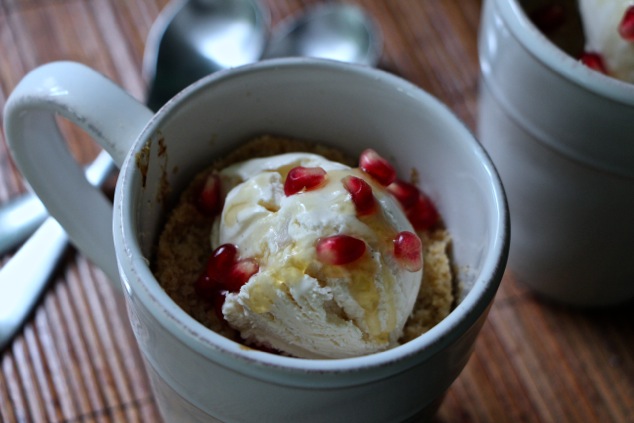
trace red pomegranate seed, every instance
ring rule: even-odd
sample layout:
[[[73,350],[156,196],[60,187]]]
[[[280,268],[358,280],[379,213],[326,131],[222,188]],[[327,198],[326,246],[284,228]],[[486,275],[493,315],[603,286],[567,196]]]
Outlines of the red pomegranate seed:
[[[305,167],[299,166],[290,170],[286,178],[284,186],[284,191],[287,197],[305,190],[306,191],[312,190],[317,188],[323,184],[326,178],[326,171],[320,167]]]
[[[216,248],[213,252],[207,263],[207,275],[211,278],[217,281],[222,281],[226,276],[235,262],[237,261],[238,253],[237,247],[232,244],[223,244]]]
[[[194,285],[194,288],[197,295],[206,300],[211,300],[215,293],[218,288],[217,282],[212,279],[205,272],[199,276]]]
[[[221,198],[221,184],[219,176],[216,174],[210,174],[207,178],[198,197],[198,207],[201,212],[211,216],[220,212],[222,203]]]
[[[397,179],[391,184],[386,188],[399,202],[405,209],[412,207],[418,199],[419,195],[419,189],[414,185],[410,183]]]
[[[371,186],[366,181],[361,178],[349,175],[342,179],[342,182],[346,190],[350,193],[353,204],[354,203],[356,211],[358,215],[367,215],[373,213],[376,209],[376,203]]]
[[[630,42],[634,42],[634,5],[630,5],[626,10],[622,19],[619,25],[618,31],[622,38]]]
[[[214,311],[219,320],[224,320],[224,316],[222,313],[222,308],[225,298],[224,291],[221,290],[219,283],[208,276],[207,274],[203,273],[194,284],[194,288],[197,295],[203,299],[212,303]]]
[[[229,292],[238,292],[242,286],[247,283],[250,278],[259,271],[259,266],[256,260],[252,258],[248,258],[242,259],[234,263],[226,277],[223,281],[223,284]]]
[[[341,234],[320,239],[317,243],[316,248],[317,259],[324,264],[335,265],[343,265],[351,263],[355,261],[364,255],[366,249],[366,245],[364,241],[350,236]]]
[[[259,266],[256,260],[251,258],[242,259],[238,260],[238,250],[236,246],[232,244],[223,244],[214,250],[207,263],[206,271],[199,278],[194,285],[195,290],[198,295],[205,299],[213,302],[214,306],[214,310],[219,319],[224,319],[222,312],[222,306],[224,303],[226,291],[237,292],[249,279],[253,275],[259,271]]]
[[[413,272],[421,270],[423,266],[422,253],[422,243],[420,239],[416,234],[406,231],[398,233],[394,240],[394,254],[396,258],[408,271]]]
[[[413,227],[417,230],[427,230],[433,228],[438,223],[439,215],[434,205],[426,195],[420,192],[416,203],[405,212],[408,218]]]
[[[563,5],[547,5],[540,8],[531,13],[530,17],[534,24],[542,31],[547,32],[552,31],[561,27],[565,20],[565,11]]]
[[[238,251],[236,246],[232,244],[223,244],[214,250],[210,258],[208,259],[206,271],[199,278],[194,285],[195,290],[198,295],[205,299],[213,302],[215,312],[219,319],[224,319],[222,312],[222,306],[224,303],[226,291],[237,292],[249,279],[253,275],[259,271],[259,266],[256,260],[251,258],[242,259],[238,260]]]
[[[396,178],[396,173],[392,165],[375,151],[371,149],[366,149],[361,153],[359,161],[359,166],[362,170],[370,175],[382,185],[387,186],[391,184]]]
[[[581,55],[580,59],[581,63],[590,68],[606,75],[608,74],[607,68],[606,68],[602,57],[600,54],[591,52],[586,52]]]

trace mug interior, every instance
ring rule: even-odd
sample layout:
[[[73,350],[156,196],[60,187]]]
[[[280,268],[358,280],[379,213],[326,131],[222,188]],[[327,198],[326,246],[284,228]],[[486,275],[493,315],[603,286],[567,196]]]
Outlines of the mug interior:
[[[126,266],[133,269],[127,289],[150,309],[156,319],[199,353],[212,357],[224,356],[230,366],[236,361],[306,372],[340,372],[401,361],[406,358],[419,360],[442,349],[460,336],[483,314],[493,297],[503,274],[508,246],[508,217],[503,189],[496,172],[487,155],[464,125],[441,103],[412,84],[385,72],[366,67],[314,59],[277,59],[217,73],[191,86],[166,105],[147,126],[122,168],[118,189],[121,202],[117,213],[122,225]],[[247,349],[203,327],[175,304],[159,286],[144,258],[150,259],[167,211],[193,176],[217,157],[231,150],[241,142],[262,134],[274,134],[321,142],[357,156],[364,148],[373,148],[393,163],[402,177],[407,179],[413,169],[420,175],[420,185],[435,202],[452,236],[452,255],[458,279],[464,287],[460,303],[448,317],[422,337],[391,350],[363,357],[335,360],[309,360],[285,357]]]
[[[518,0],[486,0],[495,2],[510,30],[525,48],[553,71],[597,94],[625,104],[634,106],[634,85],[602,74],[590,69],[560,49],[547,38],[530,20]]]

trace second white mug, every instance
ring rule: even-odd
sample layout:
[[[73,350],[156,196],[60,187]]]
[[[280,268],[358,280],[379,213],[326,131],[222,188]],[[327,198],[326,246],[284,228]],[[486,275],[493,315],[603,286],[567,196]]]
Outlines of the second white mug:
[[[482,74],[478,128],[480,140],[489,152],[500,173],[508,195],[511,214],[512,234],[509,267],[520,280],[540,294],[557,301],[578,306],[607,306],[634,298],[634,86],[592,71],[556,47],[531,23],[517,0],[487,0],[484,4],[479,42],[479,54]]]

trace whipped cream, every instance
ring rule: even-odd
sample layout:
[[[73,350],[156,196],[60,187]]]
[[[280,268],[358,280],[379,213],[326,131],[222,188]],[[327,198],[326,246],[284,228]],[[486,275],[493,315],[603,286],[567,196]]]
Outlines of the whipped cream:
[[[260,268],[238,292],[227,293],[222,312],[226,320],[248,341],[271,347],[294,356],[306,358],[343,358],[373,353],[395,346],[414,305],[422,278],[422,271],[407,271],[392,255],[394,235],[401,231],[415,232],[396,200],[362,171],[307,153],[292,153],[246,161],[223,169],[220,174],[223,191],[228,192],[222,212],[214,223],[211,238],[212,249],[228,243],[238,246],[240,257],[256,258]],[[346,233],[366,242],[367,250],[364,258],[345,266],[327,265],[316,259],[315,246],[319,238]],[[287,196],[283,193],[286,173],[295,166],[322,167],[327,173],[326,183],[318,189]],[[371,185],[379,210],[370,216],[357,216],[355,207],[341,181],[347,174],[359,177]]]
[[[634,1],[630,0],[579,0],[579,7],[586,38],[586,51],[601,54],[609,74],[615,78],[634,83],[634,42],[624,39],[619,33],[619,27],[627,9],[634,5]]]

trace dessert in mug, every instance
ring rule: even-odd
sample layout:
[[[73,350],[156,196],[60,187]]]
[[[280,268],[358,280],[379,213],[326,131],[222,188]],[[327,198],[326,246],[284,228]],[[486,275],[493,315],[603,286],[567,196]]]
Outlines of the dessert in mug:
[[[634,0],[559,0],[555,1],[537,0],[520,0],[523,6],[537,27],[557,45],[573,57],[578,58],[586,65],[598,71],[627,82],[634,83]]]
[[[391,164],[372,150],[363,151],[358,159],[351,159],[338,150],[313,143],[272,136],[261,136],[246,143],[198,175],[185,191],[167,219],[153,264],[157,279],[178,305],[210,329],[250,347],[302,358],[341,358],[358,356],[389,349],[422,334],[445,317],[452,309],[455,296],[453,278],[448,254],[450,239],[433,204],[415,184],[398,179]]]

